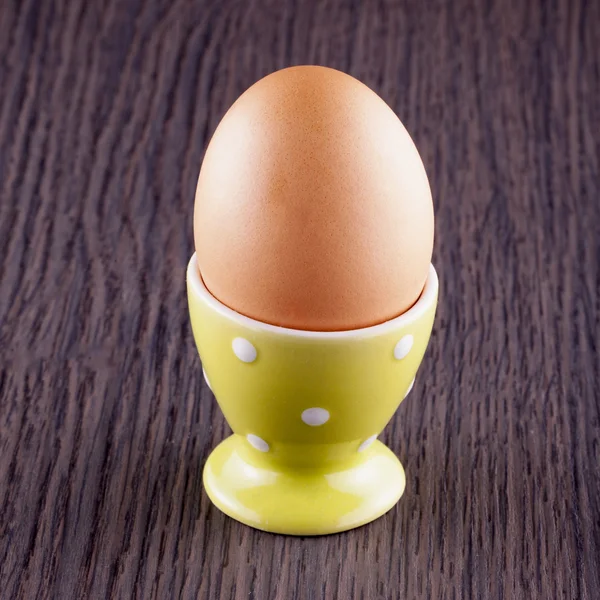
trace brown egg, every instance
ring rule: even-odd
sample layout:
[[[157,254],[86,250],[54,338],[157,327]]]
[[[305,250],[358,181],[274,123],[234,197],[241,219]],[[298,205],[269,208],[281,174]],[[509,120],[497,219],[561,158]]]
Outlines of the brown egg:
[[[248,89],[226,113],[208,146],[199,177],[195,202],[194,233],[199,269],[208,290],[225,305],[242,314],[266,323],[297,329],[320,331],[348,330],[378,324],[405,312],[418,298],[424,286],[432,253],[434,222],[431,194],[425,170],[413,141],[396,115],[373,91],[349,75],[325,67],[305,66],[285,69],[269,75]]]

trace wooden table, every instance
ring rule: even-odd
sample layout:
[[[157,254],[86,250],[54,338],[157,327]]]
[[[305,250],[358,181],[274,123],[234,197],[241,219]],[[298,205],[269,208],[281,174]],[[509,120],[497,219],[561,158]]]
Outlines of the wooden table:
[[[579,0],[413,2],[124,0],[5,0],[0,10],[0,593],[2,599],[172,598],[233,599],[596,599],[600,597],[600,136],[600,2]],[[201,486],[201,471],[208,453],[229,431],[203,377],[190,329],[184,280],[186,264],[193,251],[192,215],[195,184],[204,150],[216,124],[237,96],[257,79],[288,64],[322,63],[351,73],[372,87],[393,107],[415,139],[430,176],[437,216],[434,260],[443,285],[434,333],[414,390],[382,436],[407,467],[407,491],[397,507],[373,524],[336,536],[300,539],[260,533],[233,521],[211,506]]]

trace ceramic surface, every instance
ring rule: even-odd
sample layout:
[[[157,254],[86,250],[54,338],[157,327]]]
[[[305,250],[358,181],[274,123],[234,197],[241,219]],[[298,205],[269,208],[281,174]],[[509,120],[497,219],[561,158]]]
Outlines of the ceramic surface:
[[[430,336],[437,302],[438,278],[432,265],[423,293],[415,305],[396,319],[369,328],[338,332],[310,332],[276,327],[247,318],[222,305],[206,290],[198,271],[195,256],[189,262],[187,277],[189,306],[193,331],[207,380],[234,434],[214,449],[204,469],[204,485],[212,501],[225,513],[242,522],[266,531],[302,535],[326,534],[353,528],[378,518],[396,503],[405,488],[404,472],[398,459],[376,439],[412,386]]]

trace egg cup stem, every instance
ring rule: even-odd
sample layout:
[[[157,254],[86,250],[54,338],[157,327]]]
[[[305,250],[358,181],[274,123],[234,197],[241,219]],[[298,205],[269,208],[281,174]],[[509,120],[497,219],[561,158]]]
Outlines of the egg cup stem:
[[[386,446],[377,440],[362,452],[350,455],[327,466],[300,468],[287,468],[283,465],[267,461],[263,453],[249,446],[244,437],[234,434],[219,444],[208,458],[203,475],[204,485],[210,499],[225,514],[247,525],[269,532],[305,536],[330,534],[351,529],[375,520],[394,506],[405,489],[405,474],[400,461]]]

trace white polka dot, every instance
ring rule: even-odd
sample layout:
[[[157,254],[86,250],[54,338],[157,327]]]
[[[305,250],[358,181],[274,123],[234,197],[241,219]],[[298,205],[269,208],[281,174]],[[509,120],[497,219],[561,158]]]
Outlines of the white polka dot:
[[[377,438],[377,434],[371,436],[361,443],[358,449],[358,452],[361,452],[368,448]]]
[[[410,351],[413,345],[414,339],[411,334],[407,334],[399,340],[394,349],[394,356],[398,361],[406,357]]]
[[[203,373],[204,379],[207,385],[212,392],[212,388],[206,372],[203,368]]]
[[[269,444],[261,438],[253,434],[248,434],[247,437],[248,442],[256,449],[262,452],[268,452],[270,448]]]
[[[414,377],[410,384],[405,394],[404,398],[406,398],[411,391],[413,387],[415,382],[415,378]]]
[[[310,408],[303,411],[301,417],[303,422],[310,426],[318,426],[322,425],[328,421],[330,417],[330,413],[326,409],[320,408],[314,407],[316,408]]]
[[[233,350],[236,356],[242,361],[246,363],[250,363],[254,362],[257,356],[257,352],[255,347],[247,340],[244,338],[238,337],[233,340],[232,345]]]

